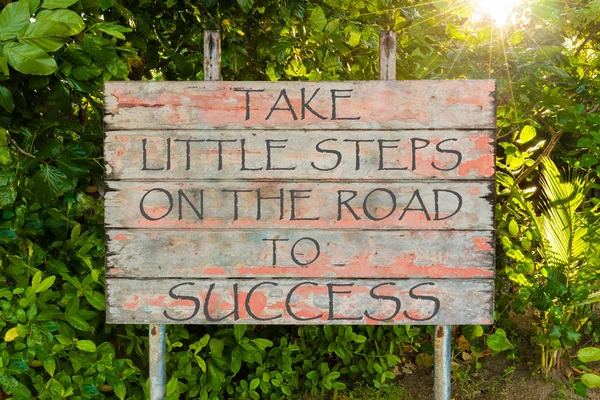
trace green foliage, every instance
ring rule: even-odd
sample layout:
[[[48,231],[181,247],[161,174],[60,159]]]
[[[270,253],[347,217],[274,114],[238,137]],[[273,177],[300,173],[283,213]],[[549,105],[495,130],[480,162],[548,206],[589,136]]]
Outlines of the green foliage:
[[[509,28],[490,27],[489,20],[472,18],[474,10],[463,2],[242,0],[197,2],[112,0],[23,0],[2,3],[0,18],[0,339],[0,398],[143,399],[147,394],[147,327],[134,325],[112,326],[104,324],[104,231],[103,227],[102,94],[104,80],[203,80],[203,30],[221,30],[223,80],[376,80],[379,33],[384,28],[398,31],[397,79],[434,79],[497,78],[498,87],[498,192],[497,224],[500,240],[496,329],[463,327],[463,360],[470,362],[490,352],[514,352],[515,333],[509,329],[506,310],[525,312],[540,326],[532,344],[552,352],[573,346],[584,333],[592,331],[589,308],[598,295],[598,237],[591,228],[597,219],[600,136],[597,22],[600,18],[600,3],[591,1],[526,0]],[[168,329],[168,398],[209,398],[276,399],[347,392],[351,382],[364,381],[381,393],[391,390],[395,377],[394,369],[406,360],[405,352],[418,353],[417,363],[431,365],[431,329],[407,326],[329,327],[253,327],[173,326]],[[541,156],[551,157],[558,166],[570,165],[574,179],[562,179],[550,172],[543,185],[561,196],[547,199],[544,208],[534,207]],[[585,187],[589,196],[568,194]]]

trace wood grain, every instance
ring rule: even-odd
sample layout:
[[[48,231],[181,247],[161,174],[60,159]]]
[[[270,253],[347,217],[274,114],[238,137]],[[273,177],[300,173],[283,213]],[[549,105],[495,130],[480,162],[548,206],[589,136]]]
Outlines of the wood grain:
[[[153,129],[369,129],[495,129],[494,82],[485,80],[464,80],[460,81],[357,81],[333,82],[105,82],[105,130]],[[305,101],[314,112],[305,107],[303,119],[301,88],[305,88]],[[335,116],[333,112],[334,96],[336,107]],[[263,90],[259,92],[247,92],[243,90]],[[247,107],[247,93],[250,101]]]
[[[105,142],[106,176],[110,180],[215,179],[314,179],[323,181],[333,179],[377,180],[450,179],[492,179],[494,171],[494,132],[490,130],[476,131],[273,131],[258,130],[237,131],[108,131]],[[269,157],[273,168],[296,168],[292,170],[267,170]],[[268,146],[285,146],[285,148],[268,148]],[[359,157],[357,162],[357,144]]]
[[[310,230],[266,230],[258,232],[251,230],[204,230],[198,231],[176,230],[129,230],[120,229],[107,231],[107,277],[154,278],[196,278],[203,277],[226,278],[263,278],[271,277],[322,278],[491,278],[494,274],[494,249],[493,232],[445,231],[373,231],[361,232]]]
[[[377,229],[425,229],[493,230],[492,200],[494,187],[492,182],[460,182],[368,183],[346,182],[339,183],[301,182],[139,182],[117,181],[107,183],[107,192],[105,196],[106,226],[110,228],[176,228],[187,229],[210,228],[262,228]],[[258,189],[262,198],[274,196],[278,199],[261,199],[260,220],[258,213]],[[239,194],[236,208],[234,189]],[[292,195],[295,199],[292,211]],[[283,192],[283,203],[280,196]]]
[[[223,324],[239,323],[252,324],[412,324],[458,324],[491,324],[493,319],[493,279],[363,280],[328,280],[324,279],[298,280],[273,279],[269,280],[149,279],[145,280],[107,278],[107,323],[121,324],[125,323],[146,324],[150,323]],[[214,284],[210,297],[207,302],[207,291]],[[315,318],[302,321],[294,318]],[[299,282],[304,284],[292,290]],[[237,296],[233,293],[236,284]],[[234,310],[238,312],[229,316]]]

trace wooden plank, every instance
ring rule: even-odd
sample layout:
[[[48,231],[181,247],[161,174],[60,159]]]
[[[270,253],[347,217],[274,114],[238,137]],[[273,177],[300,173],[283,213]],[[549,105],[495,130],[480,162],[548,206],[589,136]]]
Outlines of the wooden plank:
[[[205,31],[204,34],[204,81],[218,81],[220,78],[221,44],[219,31]]]
[[[105,130],[154,129],[360,129],[449,129],[456,128],[479,129],[495,129],[494,81],[482,80],[462,80],[458,81],[356,81],[332,82],[105,82]],[[305,96],[302,102],[302,88]]]
[[[107,323],[126,323],[145,324],[149,323],[224,324],[238,323],[251,324],[386,324],[491,324],[493,319],[493,279],[445,280],[329,280],[323,279],[301,280],[214,280],[186,279],[144,280],[107,278]]]
[[[372,231],[362,232],[307,230],[267,230],[258,232],[251,230],[202,230],[198,231],[176,230],[117,230],[107,230],[107,276],[113,277],[150,278],[196,278],[200,277],[227,278],[277,277],[316,278],[322,277],[333,278],[490,278],[494,276],[494,247],[493,232],[445,231]]]
[[[379,80],[396,80],[396,38],[397,36],[395,31],[382,30],[380,34],[379,64]]]
[[[179,228],[186,229],[209,228],[274,228],[367,229],[431,229],[493,230],[493,208],[494,182],[466,182],[454,181],[401,183],[315,182],[143,182],[115,181],[108,183],[105,198],[106,226],[112,228]]]
[[[163,179],[181,180],[186,179],[354,179],[367,180],[390,179],[492,179],[494,172],[494,130],[474,131],[272,131],[259,130],[237,131],[180,131],[109,131],[105,141],[106,179],[158,180]]]

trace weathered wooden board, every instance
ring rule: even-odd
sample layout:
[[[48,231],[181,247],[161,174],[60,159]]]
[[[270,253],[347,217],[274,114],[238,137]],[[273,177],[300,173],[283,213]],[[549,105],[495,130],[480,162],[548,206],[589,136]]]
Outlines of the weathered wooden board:
[[[130,228],[273,228],[368,229],[426,229],[493,230],[492,200],[494,187],[492,182],[453,182],[368,183],[346,182],[339,183],[301,182],[135,182],[116,181],[108,183],[108,189],[105,196],[106,222],[107,227]],[[262,199],[259,206],[259,191]]]
[[[494,172],[494,131],[447,130],[437,131],[281,131],[258,130],[238,131],[136,131],[108,131],[105,143],[106,175],[109,179],[150,180],[215,179],[312,179],[325,181],[329,179],[368,180],[393,179],[491,179]]]
[[[281,279],[265,280],[156,279],[149,280],[107,278],[107,322],[111,323],[228,324],[234,323],[257,324],[377,324],[391,323],[445,325],[491,324],[493,318],[493,279],[361,280],[328,280],[322,279],[288,280]]]
[[[177,230],[127,230],[120,229],[107,231],[107,241],[110,251],[107,255],[107,277],[151,278],[195,278],[199,277],[232,278],[302,277],[309,278],[490,278],[494,276],[493,231],[373,231],[361,232],[310,230],[266,230],[259,232],[252,230],[203,230],[199,231]]]
[[[478,129],[495,129],[494,82],[483,80],[465,80],[461,81],[357,81],[333,82],[105,82],[105,125],[107,130],[132,129],[295,129],[450,129],[455,128]]]

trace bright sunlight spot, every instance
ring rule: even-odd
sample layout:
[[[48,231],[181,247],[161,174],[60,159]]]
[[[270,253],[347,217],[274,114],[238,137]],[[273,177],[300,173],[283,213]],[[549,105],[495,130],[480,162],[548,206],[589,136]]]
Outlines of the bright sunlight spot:
[[[499,26],[502,26],[507,23],[511,12],[517,5],[521,0],[475,0],[475,4],[481,11],[483,13],[487,15],[494,20],[495,24]]]

